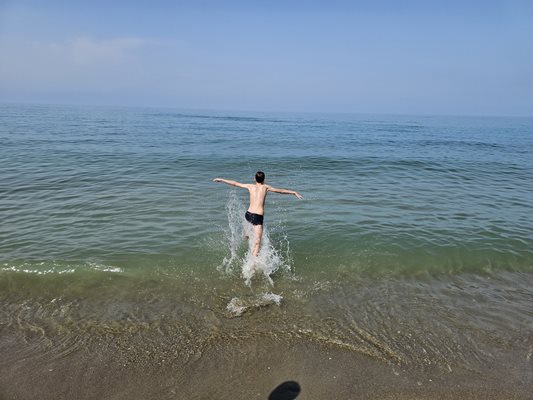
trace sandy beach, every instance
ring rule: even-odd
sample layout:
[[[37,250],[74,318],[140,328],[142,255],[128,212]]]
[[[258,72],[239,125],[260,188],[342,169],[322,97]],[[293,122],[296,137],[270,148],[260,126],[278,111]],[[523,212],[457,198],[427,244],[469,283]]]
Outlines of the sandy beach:
[[[289,380],[296,380],[303,390],[298,398],[314,400],[329,398],[346,399],[529,399],[532,380],[531,367],[524,362],[516,364],[516,370],[500,369],[496,362],[480,372],[427,370],[423,371],[385,364],[370,358],[336,346],[301,340],[279,342],[270,338],[230,337],[216,340],[186,362],[175,354],[179,343],[173,343],[173,338],[162,336],[148,340],[140,336],[112,335],[75,351],[63,352],[61,346],[34,338],[27,341],[2,333],[0,341],[1,360],[0,367],[0,398],[5,399],[145,399],[267,399],[270,391],[280,383]]]

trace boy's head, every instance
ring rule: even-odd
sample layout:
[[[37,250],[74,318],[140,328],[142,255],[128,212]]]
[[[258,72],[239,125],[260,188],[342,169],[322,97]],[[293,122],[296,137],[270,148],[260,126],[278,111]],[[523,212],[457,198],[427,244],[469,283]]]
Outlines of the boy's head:
[[[264,172],[260,171],[257,171],[255,175],[255,181],[258,183],[263,183],[265,179],[265,175]]]

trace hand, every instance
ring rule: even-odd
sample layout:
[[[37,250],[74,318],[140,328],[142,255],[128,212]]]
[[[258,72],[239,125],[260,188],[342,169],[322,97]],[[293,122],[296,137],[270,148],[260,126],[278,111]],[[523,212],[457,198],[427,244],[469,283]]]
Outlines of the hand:
[[[303,199],[303,196],[297,192],[294,192],[294,195],[299,199]]]
[[[222,181],[221,178],[216,178],[211,181],[215,182],[221,182]]]

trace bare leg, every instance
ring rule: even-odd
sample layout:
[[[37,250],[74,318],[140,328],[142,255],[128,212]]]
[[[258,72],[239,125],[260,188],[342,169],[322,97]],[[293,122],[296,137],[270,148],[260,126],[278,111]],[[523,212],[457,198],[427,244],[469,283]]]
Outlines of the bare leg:
[[[253,256],[257,256],[259,252],[260,248],[261,240],[262,240],[263,226],[261,225],[254,225],[254,229],[255,237],[255,241],[253,250],[252,254]]]
[[[245,240],[249,240],[250,236],[254,236],[252,234],[252,225],[248,223],[246,223],[246,224],[243,231],[243,239]]]

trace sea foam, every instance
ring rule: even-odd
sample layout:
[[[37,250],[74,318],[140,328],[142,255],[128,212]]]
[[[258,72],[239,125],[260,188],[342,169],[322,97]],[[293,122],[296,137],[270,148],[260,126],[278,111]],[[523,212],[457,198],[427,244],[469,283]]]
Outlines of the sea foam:
[[[245,313],[245,312],[275,304],[276,305],[280,306],[283,299],[284,298],[280,295],[272,293],[265,293],[258,295],[251,298],[243,298],[235,297],[231,299],[226,308],[228,313],[230,317],[238,317]]]

